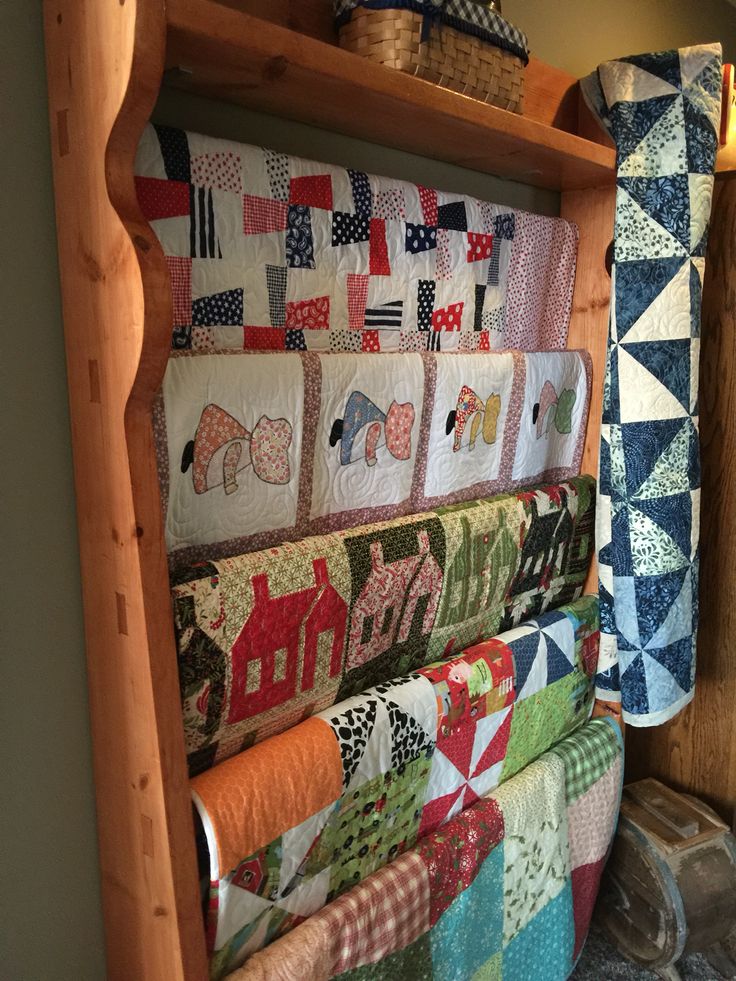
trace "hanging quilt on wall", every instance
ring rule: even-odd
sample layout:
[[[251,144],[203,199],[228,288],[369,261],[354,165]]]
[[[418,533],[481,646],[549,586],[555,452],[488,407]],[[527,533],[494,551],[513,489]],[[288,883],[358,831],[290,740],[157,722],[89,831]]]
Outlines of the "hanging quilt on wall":
[[[602,630],[597,695],[606,700],[621,700],[623,717],[630,725],[659,725],[674,716],[693,696],[697,620],[699,516],[698,379],[701,296],[719,124],[721,81],[721,48],[716,44],[632,57],[606,63],[582,83],[586,99],[614,139],[617,149],[617,186],[611,309],[601,437],[599,502],[597,525]]]
[[[591,360],[585,351],[528,352],[335,354],[229,352],[171,356],[153,418],[171,567],[272,546],[290,540],[422,512],[539,483],[568,480],[579,473],[588,412]]]
[[[344,981],[500,981],[561,981],[568,978],[584,943],[618,812],[623,764],[621,735],[615,724],[606,718],[591,721],[526,767],[521,773],[429,835],[261,951],[256,952],[225,981],[329,981],[330,977]]]
[[[577,227],[569,222],[411,183],[163,126],[147,126],[135,161],[136,187],[142,211],[161,242],[171,277],[174,316],[173,347],[198,351],[231,349],[342,352],[487,350],[513,347],[529,351],[565,348],[576,265]]]

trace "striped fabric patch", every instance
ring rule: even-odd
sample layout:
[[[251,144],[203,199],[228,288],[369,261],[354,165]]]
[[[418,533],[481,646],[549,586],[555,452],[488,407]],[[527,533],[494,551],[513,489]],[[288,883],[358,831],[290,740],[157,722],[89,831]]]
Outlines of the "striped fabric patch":
[[[402,325],[403,311],[403,300],[395,300],[373,307],[367,308],[365,312],[364,325],[367,328],[377,329],[375,328],[400,330]]]
[[[190,252],[192,257],[213,258],[222,258],[216,233],[215,218],[212,190],[190,185]]]

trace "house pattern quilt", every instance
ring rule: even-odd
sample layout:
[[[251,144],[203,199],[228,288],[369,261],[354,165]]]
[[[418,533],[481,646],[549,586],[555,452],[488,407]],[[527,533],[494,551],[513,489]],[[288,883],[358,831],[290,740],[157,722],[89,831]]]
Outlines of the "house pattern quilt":
[[[581,596],[593,546],[595,483],[589,476],[565,482],[456,506],[193,566],[181,571],[172,590],[186,747],[191,772],[195,774],[339,701],[453,653]]]
[[[617,143],[617,183],[613,285],[600,452],[600,500],[597,529],[603,631],[598,692],[603,699],[621,700],[624,721],[641,727],[666,722],[693,698],[698,587],[700,471],[698,436],[698,378],[701,296],[720,114],[721,46],[707,45],[607,62],[583,86]]]
[[[608,718],[587,723],[503,785],[298,926],[264,950],[254,953],[228,981],[327,981],[332,977],[347,981],[464,981],[471,978],[492,981],[567,981],[585,940],[618,813],[623,770],[623,747],[619,730]]]
[[[539,216],[461,195],[290,156],[286,154],[160,126],[149,126],[144,132],[135,162],[137,191],[142,211],[160,240],[170,272],[173,298],[173,346],[186,349],[309,350],[340,352],[484,350],[513,347],[536,350],[565,347],[572,300],[578,229],[562,219]]]
[[[333,530],[408,514],[541,482],[566,480],[579,472],[587,418],[590,387],[590,359],[586,352],[561,351],[536,353],[494,352],[479,354],[405,354],[225,353],[170,357],[155,418],[161,486],[172,565],[242,552]]]
[[[206,836],[211,882],[209,929],[213,977],[217,979],[259,949],[445,824],[582,724],[590,716],[598,643],[598,598],[589,596],[407,676],[379,685],[338,704],[193,778],[192,794]],[[533,879],[526,884],[533,905],[558,884],[547,877],[540,897]],[[549,812],[559,824],[565,806]],[[514,911],[521,919],[530,912],[522,908]]]

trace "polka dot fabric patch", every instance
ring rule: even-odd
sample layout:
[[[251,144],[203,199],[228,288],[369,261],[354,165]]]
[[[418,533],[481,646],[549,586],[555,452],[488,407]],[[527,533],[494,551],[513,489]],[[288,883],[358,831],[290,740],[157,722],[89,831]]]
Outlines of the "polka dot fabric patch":
[[[191,171],[192,183],[202,186],[216,188],[237,194],[241,193],[241,174],[242,170],[240,157],[231,151],[216,152],[191,157]]]

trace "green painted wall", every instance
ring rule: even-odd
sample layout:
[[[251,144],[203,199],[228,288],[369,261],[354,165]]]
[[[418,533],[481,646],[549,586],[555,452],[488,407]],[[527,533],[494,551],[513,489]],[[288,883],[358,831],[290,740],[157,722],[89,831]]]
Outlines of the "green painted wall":
[[[579,77],[591,71],[600,62],[622,56],[721,40],[726,61],[736,60],[736,9],[724,0],[502,0],[504,15],[527,33],[531,50],[534,55]]]
[[[3,544],[4,568],[0,620],[0,651],[3,698],[0,710],[0,977],[6,981],[97,981],[105,976],[99,893],[79,571],[48,132],[40,0],[4,0],[0,5],[0,227],[0,331],[1,444],[6,455],[0,469],[0,540]]]
[[[0,242],[2,437],[5,448],[0,510],[5,559],[0,624],[4,694],[0,725],[3,767],[0,821],[2,895],[0,899],[0,977],[11,981],[98,981],[105,976],[99,894],[79,578],[47,124],[40,0],[2,0],[0,7],[0,178],[3,234]],[[633,0],[505,0],[505,13],[528,31],[535,54],[578,75],[618,54],[722,38],[731,57],[736,57],[736,10],[723,0],[637,2]],[[406,177],[546,212],[555,211],[555,196],[434,162],[213,104],[165,92],[157,108],[157,119],[345,164],[360,164],[375,172]]]

